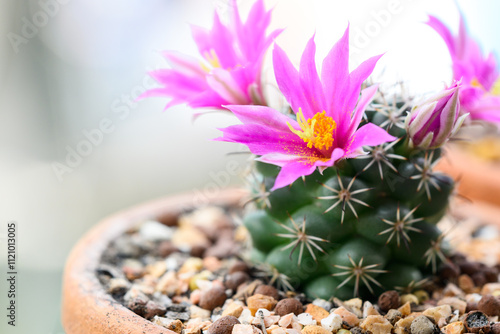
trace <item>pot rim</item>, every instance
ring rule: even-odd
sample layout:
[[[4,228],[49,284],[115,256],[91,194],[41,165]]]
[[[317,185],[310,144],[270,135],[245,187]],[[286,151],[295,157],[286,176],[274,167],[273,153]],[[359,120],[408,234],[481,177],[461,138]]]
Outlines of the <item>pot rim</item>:
[[[122,211],[102,220],[88,232],[73,248],[66,262],[63,280],[62,311],[62,324],[67,334],[132,333],[165,334],[177,334],[160,326],[156,325],[131,311],[115,300],[104,290],[95,273],[102,255],[109,243],[135,225],[138,221],[148,219],[156,219],[167,224],[174,221],[181,213],[204,204],[229,206],[238,205],[246,193],[243,189],[235,188],[220,191],[210,198],[195,200],[199,194],[192,192],[167,197],[142,204]]]

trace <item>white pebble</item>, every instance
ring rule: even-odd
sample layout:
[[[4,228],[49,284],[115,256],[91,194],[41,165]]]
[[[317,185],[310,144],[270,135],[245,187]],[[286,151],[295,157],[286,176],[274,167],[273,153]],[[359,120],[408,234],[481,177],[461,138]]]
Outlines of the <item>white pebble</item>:
[[[253,315],[252,317],[251,312],[248,308],[245,308],[242,312],[239,318],[237,319],[243,324],[250,324],[253,319]]]
[[[257,315],[262,317],[266,317],[271,315],[271,312],[269,310],[262,308],[261,308],[257,310],[256,315],[257,317]]]
[[[331,302],[328,301],[323,299],[317,298],[312,303],[312,304],[323,308],[328,311],[331,310],[332,306],[333,306]]]
[[[323,328],[327,329],[329,331],[335,331],[341,328],[342,324],[342,319],[340,315],[334,313],[330,313],[327,317],[321,320],[321,324]]]
[[[141,226],[139,232],[142,237],[147,240],[154,241],[167,240],[171,240],[173,233],[173,229],[167,226],[156,221],[145,221]]]
[[[311,325],[316,325],[316,320],[313,319],[312,315],[311,315],[308,313],[302,313],[297,316],[298,320],[298,322],[304,326]]]

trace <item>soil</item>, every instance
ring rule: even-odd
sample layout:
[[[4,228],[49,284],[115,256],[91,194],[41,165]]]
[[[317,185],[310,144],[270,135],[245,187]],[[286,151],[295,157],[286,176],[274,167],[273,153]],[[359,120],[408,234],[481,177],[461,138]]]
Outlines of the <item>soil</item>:
[[[275,287],[278,278],[273,271],[254,265],[246,259],[249,239],[245,229],[237,224],[240,213],[237,209],[210,206],[185,213],[167,224],[154,221],[142,221],[111,244],[103,255],[96,274],[106,291],[116,300],[132,311],[158,325],[179,333],[268,333],[272,334],[297,333],[446,333],[500,333],[500,285],[499,281],[500,263],[500,229],[481,220],[468,220],[457,225],[456,219],[463,219],[459,215],[444,221],[442,228],[447,228],[455,249],[466,251],[467,257],[457,252],[442,266],[439,273],[425,284],[409,291],[387,291],[371,300],[352,299],[340,301],[336,298],[311,300],[299,291],[288,291]]]

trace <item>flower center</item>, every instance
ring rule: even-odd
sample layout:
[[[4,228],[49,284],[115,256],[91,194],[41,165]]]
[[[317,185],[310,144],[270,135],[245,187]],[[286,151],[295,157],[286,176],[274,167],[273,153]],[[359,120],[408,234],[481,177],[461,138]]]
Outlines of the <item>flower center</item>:
[[[218,57],[213,48],[212,50],[211,48],[210,52],[206,51],[204,52],[203,56],[208,63],[210,65],[208,66],[203,63],[201,65],[203,69],[207,72],[210,72],[211,68],[219,68],[223,67],[221,65]]]
[[[308,119],[306,120],[300,108],[297,114],[297,121],[302,130],[295,130],[288,121],[287,123],[291,131],[302,139],[306,143],[308,148],[314,147],[320,150],[328,150],[333,144],[333,130],[336,129],[336,123],[330,116],[326,116],[326,112],[316,113],[312,119]]]

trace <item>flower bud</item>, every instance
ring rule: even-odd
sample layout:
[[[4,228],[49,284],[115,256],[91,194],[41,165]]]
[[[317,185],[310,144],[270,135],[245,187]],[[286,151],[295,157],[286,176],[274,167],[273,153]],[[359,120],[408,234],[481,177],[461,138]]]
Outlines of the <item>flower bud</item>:
[[[460,108],[459,93],[461,83],[456,81],[454,85],[444,90],[435,96],[414,107],[407,117],[405,122],[407,131],[410,141],[410,146],[420,149],[434,149],[440,147],[446,143],[448,139],[454,135],[460,128],[468,114],[459,115]]]

